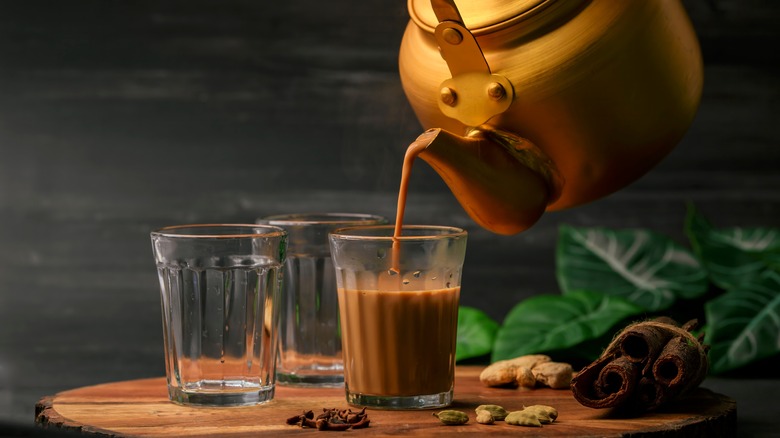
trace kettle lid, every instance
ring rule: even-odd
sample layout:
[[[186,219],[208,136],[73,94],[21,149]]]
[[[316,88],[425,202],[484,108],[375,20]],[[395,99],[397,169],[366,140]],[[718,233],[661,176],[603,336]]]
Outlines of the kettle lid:
[[[549,2],[553,4],[554,0],[457,0],[457,7],[462,17],[464,25],[475,35],[492,32],[510,25],[540,11],[546,7]],[[430,0],[408,0],[408,7],[411,18],[419,27],[432,33],[439,23],[435,14]]]

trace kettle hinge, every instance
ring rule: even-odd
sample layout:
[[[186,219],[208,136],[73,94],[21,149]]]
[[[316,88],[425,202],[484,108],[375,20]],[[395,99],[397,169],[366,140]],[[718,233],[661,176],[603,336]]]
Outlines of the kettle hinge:
[[[493,74],[475,37],[465,26],[454,0],[431,0],[431,4],[439,22],[434,33],[441,55],[447,64],[452,77],[441,83],[438,103],[440,110],[449,117],[454,118],[469,126],[477,126],[487,122],[490,118],[507,110],[511,104],[514,97],[514,90],[510,81],[503,76]]]

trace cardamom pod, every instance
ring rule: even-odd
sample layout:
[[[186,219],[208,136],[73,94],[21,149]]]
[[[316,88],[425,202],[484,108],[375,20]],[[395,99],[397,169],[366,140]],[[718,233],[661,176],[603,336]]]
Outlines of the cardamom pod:
[[[554,421],[546,412],[538,410],[528,410],[524,409],[523,411],[535,415],[541,424],[548,424],[553,422]]]
[[[543,423],[542,419],[542,415],[549,420],[548,423],[556,420],[558,416],[558,412],[556,408],[550,406],[544,405],[532,405],[524,408],[523,410],[535,413],[540,417],[540,421]]]
[[[509,413],[505,419],[505,423],[512,425],[524,426],[533,427],[541,427],[542,425],[538,418],[533,412],[517,411],[513,412]]]
[[[496,405],[479,405],[475,410],[478,415],[480,411],[488,411],[495,421],[500,421],[504,420],[508,413],[502,406]]]
[[[433,416],[436,416],[440,421],[446,425],[461,425],[467,423],[469,419],[467,414],[463,412],[455,410],[445,410],[438,413],[433,413]]]

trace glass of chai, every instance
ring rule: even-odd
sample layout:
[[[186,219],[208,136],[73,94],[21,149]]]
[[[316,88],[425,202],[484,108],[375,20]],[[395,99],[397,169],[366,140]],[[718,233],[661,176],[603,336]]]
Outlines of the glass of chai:
[[[254,405],[272,400],[275,389],[275,372],[282,273],[286,248],[287,232],[281,228],[261,225],[219,224],[215,225],[187,225],[167,227],[151,232],[151,239],[160,282],[166,367],[169,398],[175,402],[187,405],[220,406]]]
[[[447,406],[452,402],[454,378],[457,323],[461,275],[468,233],[459,228],[440,226],[406,226],[394,238],[394,226],[349,227],[336,230],[330,234],[331,252],[336,273],[342,332],[345,384],[347,402],[353,405],[384,409],[431,409]]]
[[[381,216],[358,213],[293,213],[265,217],[257,220],[258,223],[283,227],[288,233],[288,246],[284,274],[280,332],[280,347],[277,368],[277,383],[292,386],[343,386],[343,373],[342,346],[336,279],[330,253],[328,235],[334,229],[349,226],[386,224],[387,220]]]

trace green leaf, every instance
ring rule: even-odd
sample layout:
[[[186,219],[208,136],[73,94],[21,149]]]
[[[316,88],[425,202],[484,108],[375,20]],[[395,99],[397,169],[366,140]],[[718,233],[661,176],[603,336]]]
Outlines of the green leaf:
[[[666,236],[646,230],[615,230],[604,228],[577,228],[565,225],[560,228],[556,256],[556,272],[559,284],[564,294],[577,290],[591,290],[622,297],[649,311],[668,309],[678,298],[695,298],[705,293],[708,285],[706,272],[692,253]]]
[[[766,271],[760,277],[710,301],[704,306],[707,324],[705,343],[710,345],[710,360],[712,373],[719,373],[737,368],[757,360],[780,353],[780,274],[773,271]]]
[[[708,221],[693,206],[689,206],[686,221],[686,232],[694,250],[700,258],[713,283],[726,290],[741,286],[752,282],[768,270],[780,271],[780,228],[732,228],[714,229]]]
[[[472,307],[460,306],[458,316],[456,355],[456,361],[485,355],[491,352],[498,327],[498,323],[480,310]]]
[[[566,295],[540,295],[529,298],[516,305],[507,315],[497,334],[492,357],[493,361],[513,358],[521,355],[546,352],[568,348],[589,340],[598,338],[612,329],[614,325],[628,317],[642,313],[642,308],[622,298],[588,291],[573,291]]]

